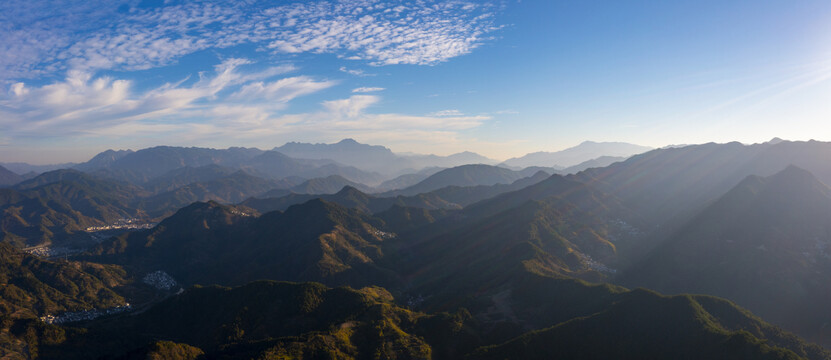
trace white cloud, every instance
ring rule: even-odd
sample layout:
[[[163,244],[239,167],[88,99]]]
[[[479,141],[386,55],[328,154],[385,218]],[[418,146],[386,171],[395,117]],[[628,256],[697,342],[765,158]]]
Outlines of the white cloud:
[[[282,102],[288,102],[299,96],[310,94],[330,87],[336,84],[334,81],[318,81],[306,76],[299,76],[282,79],[268,83],[264,82],[257,82],[248,84],[242,87],[241,90],[232,95],[232,98],[239,99],[264,99]]]
[[[371,95],[354,95],[349,98],[322,102],[325,111],[314,113],[286,115],[292,119],[285,118],[285,123],[290,123],[298,129],[302,130],[306,127],[311,130],[337,133],[342,132],[347,133],[355,131],[369,133],[376,131],[396,131],[406,133],[414,131],[446,131],[453,132],[475,128],[491,118],[487,116],[455,116],[449,117],[423,116],[389,113],[371,113],[365,112],[369,107],[379,102],[381,98]]]
[[[271,126],[265,126],[258,131],[250,131],[241,136],[253,140],[278,137],[286,140],[301,141],[336,141],[345,137],[354,138],[363,142],[397,145],[402,149],[422,151],[428,149],[433,152],[449,153],[467,150],[469,146],[477,144],[481,141],[463,137],[464,131],[478,127],[491,118],[487,116],[450,116],[446,117],[424,116],[390,113],[371,113],[366,110],[380,101],[380,97],[368,95],[355,95],[348,98],[323,102],[323,111],[309,113],[291,114],[271,119]]]
[[[467,53],[481,43],[485,35],[495,29],[488,9],[479,12],[480,6],[471,6],[468,2],[446,1],[413,3],[403,2],[374,2],[373,7],[361,2],[317,3],[324,6],[301,8],[291,13],[294,19],[297,13],[302,14],[296,24],[297,30],[288,35],[271,41],[268,46],[276,51],[286,53],[311,52],[335,52],[344,51],[353,58],[368,60],[377,65],[402,64],[432,64]],[[282,14],[275,11],[274,16],[280,18]]]
[[[298,97],[316,92],[334,85],[332,81],[319,81],[306,76],[299,76],[270,81],[263,81],[288,68],[284,67],[268,68],[259,72],[241,73],[238,67],[251,63],[247,60],[231,58],[216,66],[214,76],[203,76],[192,85],[182,86],[183,82],[171,83],[140,93],[132,91],[132,82],[105,77],[92,77],[90,73],[74,70],[62,81],[39,87],[30,87],[22,83],[16,83],[11,86],[7,97],[0,97],[0,132],[25,136],[67,136],[73,134],[116,134],[120,131],[131,130],[120,135],[132,134],[137,130],[159,129],[165,131],[183,124],[216,119],[228,120],[231,114],[235,114],[240,122],[263,123],[265,117],[273,116],[290,101]],[[239,89],[228,96],[218,94],[227,89]]]
[[[321,102],[319,111],[285,114],[288,104],[297,97],[317,92],[333,86],[334,82],[301,75],[276,79],[269,76],[280,71],[271,69],[255,72],[245,72],[240,69],[251,63],[247,60],[231,58],[217,65],[211,75],[202,74],[196,82],[179,81],[145,91],[137,91],[131,81],[102,76],[95,77],[84,71],[71,71],[64,80],[41,86],[30,86],[22,82],[10,85],[6,96],[0,96],[0,132],[19,144],[20,139],[33,138],[73,139],[86,138],[116,142],[143,137],[167,143],[210,145],[214,142],[243,141],[267,141],[275,136],[298,139],[315,134],[321,138],[350,136],[368,140],[384,134],[396,139],[420,137],[422,142],[436,142],[457,137],[460,132],[477,127],[490,118],[485,116],[465,116],[457,111],[445,111],[425,116],[390,113],[373,113],[368,110],[381,101],[379,96],[359,93],[346,98]]]
[[[64,63],[66,58],[58,59],[59,55],[75,42],[83,40],[89,34],[102,28],[111,19],[117,18],[116,9],[125,1],[91,0],[82,2],[71,0],[59,0],[49,1],[5,0],[0,2],[0,40],[0,77],[0,81],[17,78],[32,78],[67,68]]]
[[[10,90],[11,94],[16,95],[14,96],[19,96],[27,94],[29,90],[26,88],[24,83],[20,82],[19,82],[12,85]]]
[[[77,71],[71,71],[63,82],[59,82],[36,88],[27,87],[23,82],[12,85],[9,97],[0,102],[0,115],[3,119],[0,123],[0,128],[8,127],[4,132],[13,133],[22,129],[40,130],[47,128],[58,129],[60,124],[70,123],[74,120],[94,112],[98,116],[116,111],[123,111],[133,105],[127,100],[131,82],[123,80],[117,80],[107,77],[92,79],[89,73]]]
[[[373,65],[406,64],[430,65],[467,53],[484,43],[497,28],[492,15],[499,9],[496,5],[459,1],[428,0],[419,2],[366,0],[360,1],[320,1],[285,4],[273,4],[269,2],[189,2],[148,9],[133,7],[127,12],[118,12],[119,6],[133,6],[136,1],[52,1],[6,0],[0,3],[0,33],[4,34],[0,41],[0,80],[32,78],[71,69],[93,73],[98,69],[121,70],[136,70],[168,65],[185,55],[208,49],[221,49],[243,44],[252,44],[271,51],[278,58],[297,53],[331,53],[346,59],[363,60]]]
[[[352,75],[361,77],[374,76],[376,75],[371,73],[367,73],[363,70],[359,69],[349,69],[344,66],[343,66],[339,68],[339,71]]]
[[[340,116],[355,117],[365,109],[379,100],[378,96],[366,95],[354,95],[347,99],[327,101],[323,103],[324,107],[329,110],[332,114]]]
[[[351,91],[353,93],[364,93],[377,92],[385,90],[385,88],[379,87],[358,87],[360,88],[356,88]]]
[[[448,110],[444,110],[435,112],[430,114],[430,116],[444,117],[451,116],[461,116],[465,115],[458,110],[456,109],[450,109]]]

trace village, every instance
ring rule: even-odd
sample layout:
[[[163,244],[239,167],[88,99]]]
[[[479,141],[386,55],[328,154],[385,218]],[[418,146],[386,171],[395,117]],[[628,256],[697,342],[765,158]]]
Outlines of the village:
[[[106,309],[95,309],[73,312],[67,312],[56,316],[54,315],[49,315],[41,316],[40,320],[48,324],[61,324],[82,321],[92,320],[102,316],[118,314],[132,310],[132,306],[129,302],[124,305]]]
[[[134,218],[125,218],[123,219],[118,219],[113,223],[109,225],[99,226],[90,226],[85,229],[86,232],[95,232],[111,230],[131,230],[150,229],[154,227],[157,223],[151,223],[140,219]]]

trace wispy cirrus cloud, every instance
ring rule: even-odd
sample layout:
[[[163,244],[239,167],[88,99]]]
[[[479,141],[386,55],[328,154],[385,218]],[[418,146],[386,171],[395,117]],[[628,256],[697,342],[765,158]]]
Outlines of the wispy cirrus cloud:
[[[19,78],[33,78],[67,69],[65,51],[74,43],[82,40],[93,32],[102,29],[104,20],[116,18],[118,7],[135,1],[90,0],[82,2],[70,0],[40,1],[11,0],[0,2],[0,31],[3,35],[0,39],[0,72],[0,80]]]
[[[221,134],[232,134],[235,138],[249,140],[255,143],[264,139],[271,139],[275,137],[286,136],[291,139],[322,139],[337,140],[344,137],[353,137],[357,139],[375,140],[388,139],[385,143],[405,141],[412,143],[416,141],[425,145],[440,146],[450,139],[458,139],[460,131],[475,128],[492,118],[485,116],[458,116],[446,117],[424,116],[390,113],[375,113],[368,111],[382,99],[373,95],[354,95],[344,99],[331,100],[322,102],[320,111],[265,117],[261,117],[257,123],[221,122],[213,122],[208,133]],[[256,113],[255,108],[250,107],[239,111],[248,111],[252,114]],[[459,143],[454,140],[453,144]]]
[[[360,2],[317,3],[318,6],[296,7],[288,11],[266,11],[278,19],[295,25],[297,30],[269,42],[268,47],[284,53],[313,52],[345,52],[350,59],[368,60],[377,65],[402,64],[430,64],[468,53],[474,48],[480,45],[486,35],[496,29],[492,22],[494,7],[487,4],[461,1],[411,2],[358,1]]]
[[[13,84],[7,96],[0,98],[0,130],[22,136],[50,136],[97,133],[107,129],[124,129],[125,124],[136,126],[145,123],[161,124],[168,122],[179,124],[190,122],[189,118],[210,119],[252,103],[261,112],[271,114],[283,108],[285,104],[297,97],[310,94],[332,86],[334,82],[326,80],[317,80],[307,76],[288,77],[275,80],[270,79],[293,68],[289,66],[273,67],[262,71],[245,73],[238,71],[239,67],[250,63],[247,59],[231,58],[216,66],[213,76],[206,76],[188,86],[183,86],[184,79],[177,83],[168,83],[150,90],[139,92],[133,90],[131,81],[111,78],[106,76],[94,77],[89,73],[77,70],[70,71],[65,80],[38,87],[30,87],[21,82]],[[220,91],[238,89],[229,96],[217,97]]]
[[[72,71],[64,80],[41,86],[28,86],[22,82],[14,84],[6,97],[0,99],[0,132],[20,139],[27,138],[105,137],[113,141],[138,136],[148,136],[167,143],[211,144],[220,141],[271,143],[275,135],[298,140],[313,135],[324,138],[350,136],[363,139],[374,139],[383,133],[396,139],[419,138],[422,143],[439,144],[449,138],[457,138],[459,132],[479,126],[491,118],[487,116],[466,116],[457,111],[446,111],[424,116],[393,113],[374,113],[369,110],[381,101],[381,96],[358,93],[346,98],[323,101],[317,111],[298,113],[285,113],[287,104],[298,97],[318,92],[332,86],[337,82],[305,76],[273,77],[280,69],[268,69],[257,72],[246,72],[239,69],[249,64],[248,59],[228,59],[216,66],[212,75],[204,75],[196,82],[185,86],[185,79],[145,91],[135,90],[131,81],[104,76],[95,77],[86,72]]]
[[[433,116],[440,117],[457,116],[461,116],[465,115],[458,110],[456,109],[449,109],[447,110],[443,110],[431,113],[430,115]]]
[[[368,110],[380,101],[380,97],[369,95],[355,95],[348,98],[321,102],[319,111],[275,115],[275,111],[262,103],[250,104],[222,105],[201,109],[191,109],[199,120],[170,122],[142,121],[123,122],[109,127],[91,128],[88,132],[89,136],[119,139],[126,134],[148,136],[168,144],[215,146],[219,144],[245,144],[249,146],[271,147],[281,141],[275,140],[336,141],[348,136],[366,142],[380,142],[390,145],[401,145],[402,149],[427,148],[441,152],[462,151],[466,146],[479,143],[462,137],[459,132],[477,127],[491,118],[486,116],[468,116],[446,117],[423,116],[392,113],[373,113]]]
[[[299,96],[310,94],[325,89],[334,85],[336,81],[319,81],[307,76],[297,76],[270,82],[255,82],[244,85],[240,90],[231,96],[232,99],[261,99],[282,102],[288,102]]]
[[[377,92],[385,90],[385,88],[379,87],[358,87],[360,88],[356,88],[351,91],[353,93],[366,93]]]
[[[298,53],[333,53],[345,59],[362,60],[374,65],[405,64],[429,65],[468,53],[485,42],[497,28],[492,18],[497,9],[495,5],[462,1],[421,1],[417,2],[368,0],[360,1],[316,1],[274,5],[267,2],[236,2],[232,1],[190,2],[147,9],[135,7],[137,1],[68,1],[57,3],[44,1],[6,0],[0,7],[0,29],[5,34],[0,40],[0,79],[23,79],[70,69],[91,72],[101,69],[112,70],[138,70],[167,65],[188,54],[207,49],[221,49],[243,44],[254,44],[278,57]]]
[[[359,69],[350,69],[342,65],[339,69],[340,72],[343,72],[354,76],[365,77],[372,76],[376,76],[376,74],[372,73],[368,73],[363,70]]]

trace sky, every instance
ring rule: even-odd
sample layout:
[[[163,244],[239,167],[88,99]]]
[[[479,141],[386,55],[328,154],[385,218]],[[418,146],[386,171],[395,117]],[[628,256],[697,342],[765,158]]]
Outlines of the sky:
[[[775,138],[831,141],[831,4],[828,0],[572,1],[539,0],[453,1],[291,1],[5,0],[0,3],[0,162],[21,161],[38,164],[85,161],[105,149],[137,149],[160,145],[213,147],[243,146],[270,149],[290,141],[332,143],[345,138],[389,147],[394,151],[445,155],[470,150],[500,160],[537,151],[558,151],[588,140],[627,142],[650,146],[738,141],[751,144]]]

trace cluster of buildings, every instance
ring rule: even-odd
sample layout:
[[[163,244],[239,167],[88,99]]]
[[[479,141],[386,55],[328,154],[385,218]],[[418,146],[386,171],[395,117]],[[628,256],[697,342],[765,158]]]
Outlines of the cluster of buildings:
[[[85,229],[86,232],[92,232],[112,230],[128,230],[149,229],[153,228],[157,224],[153,223],[149,223],[143,220],[134,218],[128,219],[120,219],[116,220],[113,224],[101,226],[92,226]]]
[[[396,237],[396,234],[382,231],[380,230],[374,229],[376,230],[372,231],[373,235],[374,235],[386,240],[387,239],[391,239]]]
[[[575,252],[585,263],[588,268],[595,271],[611,274],[614,274],[618,271],[603,264],[592,259],[589,255],[578,252]]]
[[[67,312],[60,315],[49,315],[41,316],[40,320],[48,324],[59,324],[82,321],[92,320],[99,317],[107,315],[112,315],[125,312],[132,310],[132,306],[128,303],[124,305],[106,309],[95,309],[73,312]]]
[[[78,249],[66,247],[46,246],[39,246],[37,247],[29,248],[24,250],[29,254],[44,258],[52,258],[71,255],[82,252],[82,249]]]
[[[159,270],[148,274],[143,277],[142,282],[155,288],[159,290],[170,290],[178,286],[177,281],[168,274],[161,270]]]
[[[231,209],[230,212],[235,215],[246,217],[254,216],[253,215],[253,214],[241,211],[237,209]]]

